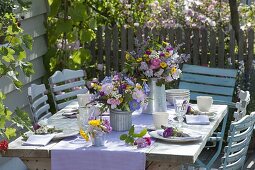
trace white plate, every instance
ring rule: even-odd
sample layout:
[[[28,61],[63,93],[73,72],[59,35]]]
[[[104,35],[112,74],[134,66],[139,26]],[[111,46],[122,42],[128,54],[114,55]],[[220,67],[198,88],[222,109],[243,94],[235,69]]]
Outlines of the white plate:
[[[160,131],[162,134],[163,129],[161,130],[159,130],[149,132],[150,136],[157,139],[163,140],[169,142],[176,142],[180,143],[189,142],[197,141],[202,139],[202,135],[198,133],[190,131],[190,130],[185,131],[184,129],[183,132],[191,136],[189,137],[173,137],[165,138],[157,133],[159,132],[157,131]]]

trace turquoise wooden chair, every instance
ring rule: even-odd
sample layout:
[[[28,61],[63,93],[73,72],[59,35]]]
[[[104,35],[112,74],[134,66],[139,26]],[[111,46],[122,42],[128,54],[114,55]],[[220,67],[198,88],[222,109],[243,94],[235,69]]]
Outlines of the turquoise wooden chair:
[[[237,109],[234,113],[234,120],[235,122],[238,121],[243,118],[246,114],[246,110],[248,103],[249,105],[250,99],[250,95],[249,91],[243,91],[241,90],[238,95],[239,98],[239,102],[236,102],[236,109]],[[223,139],[219,136],[220,134],[218,131],[216,134],[216,137],[210,137],[209,141],[219,141],[218,145],[219,145],[216,153],[213,158],[206,164],[204,164],[199,158],[196,162],[202,167],[205,167],[206,169],[210,169],[210,168],[214,162],[217,158],[217,157],[215,159],[215,155],[216,156],[218,156],[221,150],[222,141],[220,140]],[[223,125],[224,126],[226,126],[224,122]],[[224,133],[223,134],[224,136]]]
[[[65,69],[61,72],[62,71],[56,71],[49,79],[50,87],[54,102],[56,110],[58,111],[77,99],[77,94],[84,94],[88,91],[86,87],[85,86],[84,75],[84,71],[82,70],[73,70]]]
[[[36,123],[41,120],[47,118],[48,118],[52,115],[50,111],[49,112],[50,107],[48,103],[47,104],[48,97],[46,94],[46,89],[44,84],[39,85],[33,84],[28,88],[28,99],[29,103],[33,118],[34,123]]]
[[[230,107],[234,108],[236,104],[232,102],[235,87],[237,72],[237,70],[231,69],[212,68],[201,66],[184,64],[182,70],[182,74],[180,78],[179,87],[181,89],[189,89],[190,91],[190,99],[194,101],[196,101],[196,97],[199,96],[209,95],[213,97],[215,105],[216,104],[226,104]]]
[[[237,72],[237,70],[231,69],[212,68],[201,66],[184,64],[182,70],[182,74],[180,78],[179,85],[179,89],[190,89],[190,101],[196,101],[196,96],[203,96],[208,95],[213,97],[214,104],[225,104],[232,108],[235,108],[235,103],[232,102],[235,87]],[[217,149],[215,153],[207,164],[204,163],[198,159],[197,162],[199,165],[208,169],[210,168],[220,154],[221,152],[223,140],[224,135],[228,116],[228,112],[223,120],[220,132],[215,132],[213,136],[209,138],[210,142],[216,143]]]
[[[228,135],[227,141],[228,143],[226,147],[225,145],[224,151],[224,155],[222,159],[222,164],[220,168],[218,169],[231,170],[238,170],[243,169],[244,164],[246,159],[247,152],[252,134],[253,133],[253,129],[255,122],[255,112],[253,112],[249,115],[247,115],[242,118],[236,122],[231,123]]]

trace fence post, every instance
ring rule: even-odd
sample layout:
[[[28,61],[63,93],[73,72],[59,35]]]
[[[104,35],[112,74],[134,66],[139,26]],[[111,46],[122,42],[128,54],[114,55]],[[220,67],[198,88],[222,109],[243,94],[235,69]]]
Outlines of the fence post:
[[[106,25],[105,32],[105,55],[106,71],[106,75],[108,76],[110,75],[111,67],[111,48],[112,50],[111,45],[111,31],[109,27],[107,26]]]

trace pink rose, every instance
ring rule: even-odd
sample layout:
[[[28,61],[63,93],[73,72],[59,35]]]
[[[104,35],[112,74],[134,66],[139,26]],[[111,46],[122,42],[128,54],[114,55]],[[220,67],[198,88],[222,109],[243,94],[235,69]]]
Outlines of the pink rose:
[[[153,69],[158,69],[160,66],[161,60],[157,58],[153,59],[152,58],[150,68]]]

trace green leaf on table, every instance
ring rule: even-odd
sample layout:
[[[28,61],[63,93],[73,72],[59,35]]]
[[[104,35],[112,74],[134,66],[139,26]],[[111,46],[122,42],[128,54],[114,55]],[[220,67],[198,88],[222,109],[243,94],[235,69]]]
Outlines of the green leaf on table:
[[[133,135],[134,133],[134,131],[135,129],[133,124],[132,127],[130,129],[128,133],[129,135]]]
[[[120,136],[120,140],[126,140],[127,136],[127,134],[123,134]]]
[[[142,129],[144,130],[140,131],[140,133],[134,133],[133,136],[134,137],[142,138],[145,134],[146,136],[147,130],[148,129]]]
[[[134,142],[134,138],[130,136],[128,136],[125,140],[126,143],[129,144],[133,144]]]

